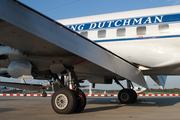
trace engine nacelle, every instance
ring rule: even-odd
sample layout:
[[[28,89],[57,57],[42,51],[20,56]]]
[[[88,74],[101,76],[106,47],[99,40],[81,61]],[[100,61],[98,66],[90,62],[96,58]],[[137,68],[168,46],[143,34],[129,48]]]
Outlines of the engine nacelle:
[[[7,69],[7,74],[8,72],[10,76],[14,78],[24,78],[25,75],[26,77],[29,76],[31,77],[32,76],[35,78],[33,79],[48,80],[52,79],[52,74],[50,70],[40,71],[36,68],[37,67],[33,65],[28,61],[12,61],[9,65]]]
[[[31,75],[32,64],[28,61],[12,61],[9,65],[7,69],[7,71],[11,77],[16,78],[18,78],[24,75]]]

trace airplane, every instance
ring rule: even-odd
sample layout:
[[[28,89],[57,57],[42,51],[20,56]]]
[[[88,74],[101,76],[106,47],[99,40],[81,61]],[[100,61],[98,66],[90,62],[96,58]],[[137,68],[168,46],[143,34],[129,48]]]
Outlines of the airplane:
[[[18,89],[10,87],[2,86],[0,86],[0,93],[21,93],[23,90]]]
[[[118,100],[123,104],[131,104],[137,100],[137,93],[132,89],[132,81],[143,87],[148,88],[148,87],[143,75],[148,75],[162,88],[164,87],[167,75],[179,75],[180,68],[179,53],[180,21],[179,6],[174,6],[130,11],[76,18],[61,20],[56,21],[27,6],[16,0],[1,0],[0,3],[1,7],[0,12],[0,43],[7,46],[0,46],[0,67],[8,70],[4,74],[15,78],[29,76],[33,76],[34,79],[46,80],[55,79],[60,87],[55,92],[52,97],[51,102],[52,107],[55,112],[61,114],[65,114],[83,111],[86,105],[86,97],[80,88],[79,80],[87,80],[94,85],[97,83],[111,84],[113,80],[123,88],[118,94]],[[127,80],[127,89],[119,82],[122,80]],[[65,80],[64,76],[68,76],[68,86],[63,85]],[[57,77],[61,74],[61,78]]]
[[[52,91],[52,81],[47,81],[33,80],[35,79],[30,80],[30,82],[26,81],[28,80],[12,78],[0,77],[0,93],[21,93],[25,94],[30,93],[37,93],[42,92],[42,97],[46,97],[47,95],[46,91]]]

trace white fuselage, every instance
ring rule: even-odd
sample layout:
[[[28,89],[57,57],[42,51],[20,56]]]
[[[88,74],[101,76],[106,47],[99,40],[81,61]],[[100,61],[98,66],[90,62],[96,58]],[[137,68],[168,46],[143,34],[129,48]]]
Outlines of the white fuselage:
[[[69,28],[77,32],[99,44],[118,55],[123,58],[129,61],[138,65],[143,66],[150,68],[158,68],[168,66],[178,65],[179,66],[173,69],[180,67],[180,51],[180,5],[176,6],[157,8],[143,10],[139,10],[124,12],[120,12],[116,13],[77,18],[61,20],[57,21],[64,24]]]

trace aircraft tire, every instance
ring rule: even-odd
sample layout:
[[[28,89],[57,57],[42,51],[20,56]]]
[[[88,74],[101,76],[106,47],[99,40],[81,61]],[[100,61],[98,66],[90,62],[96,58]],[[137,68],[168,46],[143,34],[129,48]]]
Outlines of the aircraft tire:
[[[52,107],[56,113],[61,114],[69,114],[74,112],[77,106],[77,98],[74,92],[71,90],[67,88],[58,88],[60,89],[56,90],[52,97],[51,101]]]
[[[132,103],[136,102],[137,98],[137,94],[133,89],[129,89],[133,92],[134,98],[132,102]]]
[[[46,91],[45,93],[44,91],[42,94],[42,97],[46,97],[47,95]]]
[[[84,110],[84,109],[86,105],[86,97],[83,91],[81,90],[79,90],[75,93],[77,93],[77,106],[74,112],[77,113],[79,113]]]
[[[124,104],[128,104],[132,103],[135,98],[135,96],[132,90],[130,89],[124,89],[120,90],[120,92],[118,94],[118,99],[120,102],[120,103]]]

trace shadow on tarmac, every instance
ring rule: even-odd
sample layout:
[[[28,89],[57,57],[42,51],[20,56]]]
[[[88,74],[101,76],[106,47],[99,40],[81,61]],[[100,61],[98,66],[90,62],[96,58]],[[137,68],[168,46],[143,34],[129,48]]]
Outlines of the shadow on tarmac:
[[[94,108],[86,108],[81,112],[84,113],[88,113],[93,112],[104,111],[109,110],[116,109],[123,106],[117,105],[115,105],[117,106],[106,106]]]
[[[137,100],[137,102],[130,104],[122,104],[118,102],[111,103],[110,101],[113,100],[117,100],[117,98],[115,97],[106,98],[108,97],[103,97],[101,98],[88,98],[88,104],[114,104],[121,105],[121,107],[126,106],[156,106],[160,107],[167,106],[171,106],[176,104],[180,102],[180,97],[139,97]],[[145,101],[142,103],[138,101],[140,101]],[[154,102],[156,104],[151,104]]]
[[[139,98],[139,100],[145,100],[145,103],[141,103],[137,102],[133,104],[129,104],[128,106],[158,106],[159,107],[172,106],[180,102],[180,97],[152,97],[154,98],[150,97],[145,98],[147,97],[142,97],[144,98]],[[156,102],[156,104],[152,104],[150,103],[149,105],[149,102]]]
[[[150,97],[146,97],[138,98],[137,102],[130,104],[122,104],[118,102],[111,103],[110,101],[113,100],[117,100],[117,98],[113,97],[109,98],[105,97],[101,98],[94,97],[96,98],[88,98],[87,101],[88,104],[99,104],[104,105],[102,104],[107,105],[107,104],[110,106],[103,106],[91,108],[85,108],[82,112],[82,113],[86,113],[102,111],[110,110],[115,109],[122,107],[130,106],[147,107],[161,107],[172,106],[180,102],[180,97],[152,97],[154,98]],[[144,102],[141,102],[142,101]]]

